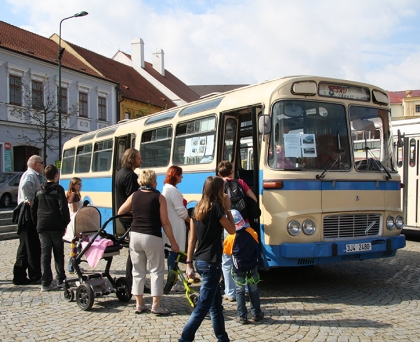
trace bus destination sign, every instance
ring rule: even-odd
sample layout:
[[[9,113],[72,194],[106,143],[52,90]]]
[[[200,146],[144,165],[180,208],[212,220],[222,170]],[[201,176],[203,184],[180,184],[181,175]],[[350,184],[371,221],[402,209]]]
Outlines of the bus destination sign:
[[[340,98],[345,98],[363,101],[370,101],[370,93],[368,88],[353,86],[336,84],[320,83],[319,86],[319,95],[322,96]]]

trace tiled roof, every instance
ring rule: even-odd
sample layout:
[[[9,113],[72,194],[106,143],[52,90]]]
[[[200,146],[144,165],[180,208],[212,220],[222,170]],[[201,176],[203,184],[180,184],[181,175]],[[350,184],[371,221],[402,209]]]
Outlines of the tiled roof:
[[[126,98],[151,104],[163,108],[171,108],[176,105],[162,93],[131,67],[119,62],[88,50],[71,43],[67,42],[74,50],[96,69],[106,77],[111,79],[119,83],[121,94]]]
[[[51,64],[56,65],[58,64],[58,45],[52,40],[14,26],[0,20],[0,47],[32,58],[38,59]],[[68,68],[76,71],[104,79],[106,79],[74,56],[67,52],[64,52],[62,59],[62,67]]]
[[[158,71],[154,69],[152,64],[148,62],[145,62],[145,70],[158,81],[177,95],[183,100],[187,102],[191,102],[199,99],[201,97],[184,83],[167,70],[165,68],[165,76],[162,76]]]
[[[388,91],[388,93],[390,97],[390,103],[402,103],[402,99],[408,97],[407,91]],[[420,90],[412,90],[410,96],[413,97],[419,97],[420,95]]]
[[[154,78],[163,85],[174,93],[179,96],[179,98],[187,102],[191,102],[199,99],[201,97],[188,86],[176,77],[165,68],[165,76],[162,76],[158,71],[153,68],[153,64],[145,61],[145,71],[147,72]],[[130,59],[131,59],[131,55],[122,51],[119,51],[122,53]]]

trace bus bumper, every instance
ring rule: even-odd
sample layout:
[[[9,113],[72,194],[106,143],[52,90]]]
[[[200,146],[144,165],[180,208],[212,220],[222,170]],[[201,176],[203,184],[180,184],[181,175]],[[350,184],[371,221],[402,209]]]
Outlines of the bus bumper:
[[[266,245],[263,246],[263,268],[279,267],[284,266],[301,266],[325,264],[344,261],[357,260],[361,260],[390,257],[395,255],[397,249],[405,247],[405,235],[399,235],[399,236],[375,238],[368,238],[361,240],[353,240],[311,243],[284,243],[276,246]],[[370,244],[371,250],[362,251],[348,252],[348,245],[358,244]]]

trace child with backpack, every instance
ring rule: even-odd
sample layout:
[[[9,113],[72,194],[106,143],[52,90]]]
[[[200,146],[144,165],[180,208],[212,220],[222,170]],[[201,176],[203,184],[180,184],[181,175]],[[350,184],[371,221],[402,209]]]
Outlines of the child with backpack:
[[[236,209],[240,211],[246,222],[249,223],[247,210],[248,212],[246,196],[250,198],[256,203],[257,199],[252,191],[246,183],[246,182],[241,179],[233,179],[233,164],[225,159],[218,164],[218,175],[224,179],[224,192],[227,194],[231,201],[232,209]],[[224,283],[224,299],[230,302],[236,301],[235,284],[230,273],[232,265],[232,259],[231,255],[222,254],[222,268]],[[246,287],[246,295],[248,295],[248,290]]]
[[[236,230],[236,234],[228,235],[224,242],[224,253],[232,256],[233,265],[231,269],[231,273],[235,284],[236,296],[238,315],[238,322],[242,324],[248,324],[246,303],[245,296],[245,286],[248,285],[250,301],[250,306],[254,322],[257,322],[264,318],[264,313],[261,309],[260,304],[260,298],[257,284],[260,280],[258,272],[259,256],[259,246],[257,233],[244,220],[239,211],[232,209],[231,211]]]

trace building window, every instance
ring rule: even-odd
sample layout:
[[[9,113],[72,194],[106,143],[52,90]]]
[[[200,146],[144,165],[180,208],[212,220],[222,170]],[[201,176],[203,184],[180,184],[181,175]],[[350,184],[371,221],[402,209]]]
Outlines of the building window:
[[[39,109],[38,110],[43,108],[43,83],[38,81],[32,80],[32,108],[37,109]]]
[[[22,105],[22,85],[21,76],[9,75],[9,82],[10,98],[9,100],[10,104],[18,105]]]
[[[417,114],[418,113],[420,112],[420,105],[416,105],[415,109]]]
[[[107,121],[106,105],[106,98],[104,97],[98,97],[98,116],[99,120]]]
[[[62,86],[61,91],[61,111],[63,114],[67,114],[68,110],[68,105],[67,92],[67,88],[63,88]]]
[[[81,92],[79,92],[79,116],[84,117],[88,117],[88,94]]]

